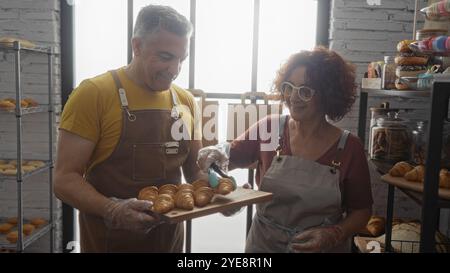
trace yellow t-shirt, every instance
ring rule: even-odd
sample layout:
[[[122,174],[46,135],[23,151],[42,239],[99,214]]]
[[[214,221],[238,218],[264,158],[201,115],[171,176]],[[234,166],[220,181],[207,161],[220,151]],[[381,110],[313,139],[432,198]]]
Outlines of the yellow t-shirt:
[[[61,119],[60,128],[80,136],[95,143],[96,145],[87,168],[88,172],[93,167],[106,159],[111,155],[119,141],[122,128],[122,112],[119,95],[113,79],[111,73],[107,72],[93,78],[85,80],[72,92],[64,108]],[[128,78],[124,71],[124,67],[118,70],[118,75],[124,89],[125,89],[128,102],[128,107],[131,111],[135,110],[150,109],[171,109],[173,105],[171,94],[169,90],[158,92],[150,92],[137,85]],[[198,106],[192,94],[176,85],[172,85],[172,88],[176,93],[178,97],[179,109],[182,113],[182,119],[189,131],[188,132],[191,137],[194,132],[194,139],[201,140],[201,129],[194,125],[193,113],[198,113]]]

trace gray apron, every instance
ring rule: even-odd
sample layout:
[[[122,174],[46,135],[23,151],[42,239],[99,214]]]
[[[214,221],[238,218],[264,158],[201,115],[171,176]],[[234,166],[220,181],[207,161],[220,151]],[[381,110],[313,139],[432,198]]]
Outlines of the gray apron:
[[[86,181],[92,185],[98,192],[108,197],[114,197],[123,199],[136,198],[142,188],[153,185],[157,186],[168,183],[177,184],[181,183],[181,172],[180,168],[187,158],[189,151],[189,140],[174,141],[171,134],[172,126],[180,117],[177,94],[170,89],[173,103],[172,110],[162,109],[155,109],[131,111],[129,109],[125,91],[115,70],[111,72],[120,97],[122,108],[122,120],[123,124],[120,139],[113,153],[104,161],[97,165],[85,175]],[[102,218],[82,212],[79,213],[81,252],[182,252],[184,230],[182,224],[163,224],[156,227],[146,234],[106,228]]]
[[[257,204],[256,211],[247,239],[245,251],[253,253],[260,252],[266,253],[273,252],[283,253],[290,252],[290,244],[292,239],[301,232],[309,228],[336,224],[342,220],[344,212],[342,206],[341,193],[339,185],[339,155],[343,151],[349,132],[345,130],[340,138],[335,159],[329,166],[320,164],[314,161],[304,159],[296,156],[280,155],[281,143],[277,149],[277,153],[261,182],[260,190],[273,193],[273,198],[270,202]],[[350,238],[343,243],[328,252],[350,252]],[[282,141],[287,116],[280,116],[279,140]]]

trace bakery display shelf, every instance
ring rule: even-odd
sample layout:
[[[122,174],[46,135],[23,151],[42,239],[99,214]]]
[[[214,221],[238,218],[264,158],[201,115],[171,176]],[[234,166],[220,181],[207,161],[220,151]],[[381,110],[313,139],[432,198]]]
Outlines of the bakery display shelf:
[[[29,177],[47,170],[48,172],[48,199],[49,223],[54,223],[54,209],[53,176],[52,172],[53,164],[54,134],[54,107],[53,98],[55,91],[53,80],[53,74],[54,52],[53,47],[43,47],[32,45],[28,48],[18,46],[17,42],[9,43],[0,43],[0,52],[4,52],[13,56],[15,62],[12,62],[15,82],[16,92],[14,97],[19,98],[23,97],[23,86],[21,85],[22,75],[21,67],[23,64],[21,55],[24,51],[43,52],[47,60],[47,78],[48,76],[47,87],[48,103],[35,108],[21,108],[20,114],[15,114],[15,110],[8,112],[16,118],[17,130],[15,131],[17,159],[23,159],[24,133],[23,129],[22,114],[29,114],[37,112],[47,112],[48,116],[47,122],[48,128],[48,154],[45,159],[43,165],[27,173],[17,173],[6,171],[6,173],[12,173],[12,176],[0,175],[0,182],[3,180],[11,180],[16,181],[16,193],[11,196],[17,195],[17,218],[22,218],[23,214],[24,203],[27,201],[23,191],[23,180]],[[54,252],[54,241],[53,224],[37,230],[28,237],[21,237],[15,245],[17,252],[23,252],[27,246],[48,232],[50,233],[49,243],[50,247],[50,252]],[[31,45],[24,42],[23,46]],[[12,167],[8,165],[8,170]]]
[[[353,240],[354,244],[357,248],[360,253],[386,253],[385,246],[383,240],[380,240],[380,237],[355,236]],[[391,240],[391,242],[394,247],[394,253],[420,253],[420,242],[411,240]],[[448,253],[450,250],[450,243],[436,243],[436,251],[439,253]]]
[[[36,169],[32,171],[23,173],[22,178],[22,180],[24,180],[32,176],[48,170],[50,169],[51,165],[49,161],[44,161],[45,163],[45,165]],[[17,180],[17,175],[8,175],[0,174],[0,181],[11,180]]]
[[[51,223],[47,223],[45,226],[38,228],[31,233],[31,234],[27,236],[23,235],[23,247],[24,249],[45,235],[50,231],[52,230],[52,226]],[[6,249],[13,250],[17,248],[17,243],[10,243],[6,238],[6,234],[1,234],[0,237],[0,249]],[[12,231],[17,230],[17,226],[14,230]]]
[[[271,201],[273,194],[271,193],[238,187],[235,191],[232,192],[227,195],[223,195],[215,194],[210,204],[204,207],[196,207],[192,210],[174,209],[167,213],[163,215],[162,219],[169,223],[176,223],[220,212],[225,212],[237,208],[257,203]]]
[[[362,88],[360,92],[374,95],[387,96],[392,96],[410,98],[419,98],[430,97],[430,93],[431,94],[429,90],[422,91],[414,90],[394,90],[374,89]]]
[[[48,105],[40,105],[36,107],[33,107],[21,108],[22,112],[22,115],[26,115],[38,113],[45,113],[49,111],[49,109]],[[5,114],[14,115],[16,114],[16,110],[14,109],[8,109],[0,108],[0,114]]]
[[[407,180],[402,177],[394,177],[388,174],[384,174],[386,175],[381,176],[381,180],[386,183],[397,187],[398,188],[407,190],[422,194],[424,189],[424,184],[420,182],[412,182]],[[439,188],[439,198],[443,201],[448,201],[450,204],[450,189],[443,188]]]
[[[39,45],[37,45],[33,47],[27,47],[21,46],[20,50],[23,51],[35,52],[40,53],[48,53],[50,49],[51,48]],[[15,50],[14,45],[12,42],[0,42],[0,50],[10,51],[14,51]]]

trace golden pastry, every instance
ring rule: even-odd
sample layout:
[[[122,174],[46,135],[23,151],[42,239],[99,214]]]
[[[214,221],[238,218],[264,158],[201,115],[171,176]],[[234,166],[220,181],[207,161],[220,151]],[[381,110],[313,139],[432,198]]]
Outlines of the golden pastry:
[[[439,187],[450,189],[450,174],[447,169],[441,169],[439,176]]]
[[[37,168],[35,166],[25,165],[23,166],[22,167],[22,171],[26,172],[30,172],[36,170]]]
[[[390,169],[389,173],[391,176],[398,177],[403,177],[405,174],[413,169],[413,166],[412,166],[408,163],[404,161],[400,161],[402,162],[398,162]]]
[[[199,207],[203,207],[210,203],[214,195],[214,192],[212,188],[208,187],[198,187],[194,193],[194,201],[195,205]]]
[[[171,195],[167,194],[159,194],[155,201],[153,205],[152,210],[158,213],[166,213],[173,209],[175,206],[174,200]]]
[[[145,200],[154,202],[158,195],[158,188],[154,186],[150,186],[144,188],[139,192],[138,197],[139,200]]]
[[[45,166],[45,162],[41,161],[29,161],[25,164],[29,166],[33,166],[37,168],[41,168],[41,167]]]
[[[194,186],[192,184],[184,183],[185,184],[180,184],[178,187],[178,189],[179,191],[184,190],[188,190],[194,192]]]
[[[0,108],[10,110],[12,110],[16,108],[15,104],[12,103],[8,101],[4,100],[0,100]]]
[[[31,224],[24,224],[22,228],[23,228],[23,233],[27,236],[31,234],[35,229],[35,226]]]
[[[25,108],[29,107],[28,101],[27,103],[25,100],[21,100],[21,107]]]
[[[385,219],[384,217],[376,216],[372,216],[369,220],[367,225],[366,227],[368,231],[369,231],[371,235],[377,237],[383,234],[384,234],[385,228]]]
[[[7,219],[7,223],[11,224],[15,226],[17,225],[18,221],[17,217],[12,217]]]
[[[196,190],[201,187],[210,187],[210,185],[208,181],[204,180],[199,179],[201,180],[197,180],[193,182],[192,183],[192,184],[195,190]]]
[[[174,197],[174,196],[178,190],[178,186],[173,184],[164,184],[166,185],[162,185],[159,189],[159,194],[168,194]]]
[[[425,166],[423,165],[418,165],[410,171],[405,174],[404,177],[406,180],[416,182],[423,182],[424,178]]]
[[[47,221],[45,219],[41,218],[34,218],[30,220],[30,222],[35,228],[39,228],[45,225],[46,223],[47,225]]]
[[[233,182],[230,179],[226,178],[220,178],[219,181],[218,186],[214,189],[216,193],[224,195],[226,195],[235,190]]]
[[[7,169],[5,170],[1,170],[0,173],[7,176],[12,176],[17,174],[17,169]]]
[[[15,226],[9,223],[2,223],[4,224],[0,224],[0,233],[5,234],[9,232],[10,232],[10,230]]]
[[[194,207],[194,199],[193,195],[190,191],[185,189],[185,190],[178,191],[175,196],[175,206],[178,208],[188,210],[192,210]]]
[[[11,232],[6,235],[6,239],[11,243],[16,243],[18,239],[18,231],[13,231]]]
[[[24,98],[23,100],[28,103],[28,107],[37,107],[39,105],[34,99],[30,98]]]
[[[14,104],[16,104],[16,100],[13,98],[7,98],[3,100],[6,101],[10,102]]]
[[[7,163],[15,166],[17,166],[17,160],[11,160]],[[22,161],[22,165],[26,165],[29,163],[27,161],[23,160]]]
[[[6,164],[2,164],[0,165],[0,169],[6,170],[11,169],[16,169],[16,166],[12,164],[8,164],[10,163]]]
[[[7,163],[7,161],[5,160],[1,160],[0,158],[0,165],[3,165]]]

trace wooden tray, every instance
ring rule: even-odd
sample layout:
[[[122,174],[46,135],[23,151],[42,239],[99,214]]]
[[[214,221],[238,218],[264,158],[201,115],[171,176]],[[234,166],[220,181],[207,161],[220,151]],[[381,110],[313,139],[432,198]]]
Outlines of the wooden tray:
[[[419,182],[412,182],[407,180],[402,177],[394,177],[388,174],[384,174],[386,175],[381,176],[381,180],[387,183],[398,187],[422,193],[423,191],[423,183]],[[450,200],[450,191],[449,189],[439,188],[439,197],[443,199]]]
[[[208,215],[219,212],[223,212],[232,209],[252,204],[270,201],[272,198],[273,194],[271,193],[238,187],[235,191],[227,195],[220,195],[216,194],[210,204],[202,208],[196,207],[192,210],[188,211],[179,209],[174,209],[168,213],[164,214],[164,220],[169,223],[175,223],[200,217]]]

